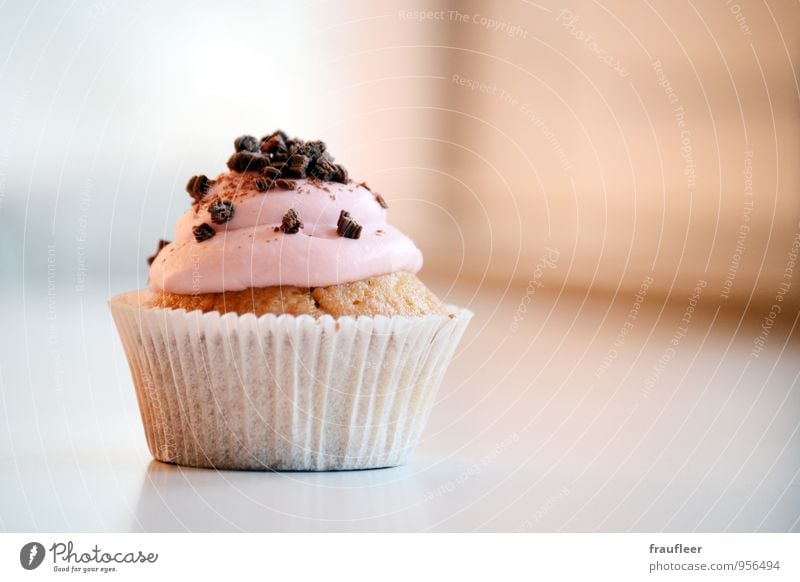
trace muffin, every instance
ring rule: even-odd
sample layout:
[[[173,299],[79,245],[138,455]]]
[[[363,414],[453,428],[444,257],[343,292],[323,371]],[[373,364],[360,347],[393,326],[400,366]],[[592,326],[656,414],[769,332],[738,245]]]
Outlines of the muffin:
[[[387,200],[364,184],[350,180],[346,168],[336,163],[323,142],[292,139],[278,130],[260,139],[249,136],[238,137],[226,172],[212,180],[204,175],[191,177],[186,187],[193,203],[177,222],[174,242],[161,241],[150,262],[149,289],[123,294],[109,301],[131,369],[149,449],[156,460],[184,465],[222,469],[325,470],[389,467],[403,463],[418,442],[444,374],[472,313],[443,303],[416,276],[422,265],[422,253],[406,235],[387,223]]]

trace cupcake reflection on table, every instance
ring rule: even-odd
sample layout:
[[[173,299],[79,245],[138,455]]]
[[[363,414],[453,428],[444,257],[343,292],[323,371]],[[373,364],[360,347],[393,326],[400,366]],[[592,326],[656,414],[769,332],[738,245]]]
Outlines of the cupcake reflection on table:
[[[202,174],[191,178],[186,186],[194,204],[178,219],[174,242],[161,241],[150,263],[149,290],[133,291],[109,301],[130,364],[149,448],[155,459],[179,464],[224,469],[325,470],[387,467],[404,463],[418,442],[447,367],[472,315],[468,310],[443,304],[416,276],[422,265],[422,253],[406,235],[387,223],[387,201],[365,183],[354,182],[321,141],[302,141],[277,131],[262,138],[238,137],[226,172],[212,180]]]

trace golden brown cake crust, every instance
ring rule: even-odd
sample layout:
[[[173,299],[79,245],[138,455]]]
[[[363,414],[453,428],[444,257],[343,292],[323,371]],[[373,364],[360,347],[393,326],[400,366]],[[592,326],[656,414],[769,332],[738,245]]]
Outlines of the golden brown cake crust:
[[[273,314],[310,315],[316,317],[326,314],[336,317],[347,316],[420,316],[442,312],[441,302],[414,274],[397,272],[368,279],[329,287],[305,288],[290,286],[255,288],[232,292],[185,295],[163,292],[157,292],[150,306],[163,308],[184,309],[188,311],[200,310],[204,312],[217,311],[221,313],[234,312],[239,314],[252,313],[258,316],[269,313]]]

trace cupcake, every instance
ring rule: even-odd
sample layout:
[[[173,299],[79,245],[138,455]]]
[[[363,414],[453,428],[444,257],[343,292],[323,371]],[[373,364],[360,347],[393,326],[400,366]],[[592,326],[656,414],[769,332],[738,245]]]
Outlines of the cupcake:
[[[176,464],[223,469],[300,470],[362,469],[395,466],[406,460],[420,438],[448,364],[472,314],[467,310],[444,304],[416,276],[422,265],[422,253],[406,235],[387,223],[387,201],[365,184],[351,181],[345,168],[335,162],[323,142],[293,139],[279,130],[260,139],[248,135],[238,138],[226,172],[212,180],[204,175],[191,177],[186,187],[193,203],[177,222],[174,242],[161,241],[150,260],[149,289],[122,294],[109,302],[131,369],[149,449],[155,459]]]

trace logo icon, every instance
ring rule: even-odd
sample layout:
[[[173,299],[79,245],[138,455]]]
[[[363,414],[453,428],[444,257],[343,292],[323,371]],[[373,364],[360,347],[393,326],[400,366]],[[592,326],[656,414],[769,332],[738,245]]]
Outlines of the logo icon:
[[[32,570],[41,565],[45,557],[45,549],[43,545],[37,542],[29,542],[23,546],[20,552],[20,562],[23,568],[27,570]]]

